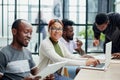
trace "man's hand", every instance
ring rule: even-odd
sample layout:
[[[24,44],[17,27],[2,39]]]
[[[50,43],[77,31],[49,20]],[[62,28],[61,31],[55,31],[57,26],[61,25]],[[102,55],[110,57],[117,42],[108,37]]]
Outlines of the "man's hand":
[[[113,59],[120,59],[120,53],[113,53],[112,55]]]
[[[81,41],[77,39],[76,43],[77,45],[78,50],[80,47],[81,49],[82,44],[83,45],[82,41]]]
[[[29,76],[24,78],[23,80],[40,80],[41,77],[39,76],[34,76],[38,73],[39,69],[36,67],[32,69],[31,72],[32,75]]]
[[[94,39],[93,42],[93,46],[98,46],[100,42],[98,41],[100,40]]]
[[[54,74],[50,74],[50,75],[44,78],[43,80],[55,80]]]
[[[81,47],[83,45],[82,41],[81,41],[77,39],[76,42],[77,48],[75,50],[81,55],[87,54],[85,52]]]
[[[91,66],[89,65],[95,66],[101,63],[100,62],[98,59],[90,58],[86,61],[86,66]]]

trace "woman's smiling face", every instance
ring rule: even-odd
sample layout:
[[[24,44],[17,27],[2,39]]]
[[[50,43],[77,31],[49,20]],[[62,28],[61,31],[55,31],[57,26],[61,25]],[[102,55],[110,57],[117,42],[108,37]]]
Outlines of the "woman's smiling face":
[[[50,26],[49,31],[50,37],[53,41],[57,42],[59,38],[61,38],[63,30],[63,26],[58,22],[57,21],[55,22]]]

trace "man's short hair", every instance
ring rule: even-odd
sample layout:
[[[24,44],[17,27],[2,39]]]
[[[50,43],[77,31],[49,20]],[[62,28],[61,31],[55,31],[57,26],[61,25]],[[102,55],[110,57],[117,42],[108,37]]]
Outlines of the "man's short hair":
[[[23,19],[18,19],[14,21],[12,25],[12,30],[13,28],[17,29],[19,26],[19,25]]]
[[[96,24],[100,25],[105,23],[108,22],[109,18],[106,13],[100,13],[96,15],[95,22]]]
[[[66,19],[64,19],[62,20],[63,26],[63,30],[64,30],[69,26],[73,26],[74,24],[74,22],[70,20]]]

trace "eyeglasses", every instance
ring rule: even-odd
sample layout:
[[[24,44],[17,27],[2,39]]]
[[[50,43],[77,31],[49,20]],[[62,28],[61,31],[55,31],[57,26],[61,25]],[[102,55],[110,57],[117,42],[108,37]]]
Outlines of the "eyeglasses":
[[[63,28],[49,28],[53,31],[63,31]]]

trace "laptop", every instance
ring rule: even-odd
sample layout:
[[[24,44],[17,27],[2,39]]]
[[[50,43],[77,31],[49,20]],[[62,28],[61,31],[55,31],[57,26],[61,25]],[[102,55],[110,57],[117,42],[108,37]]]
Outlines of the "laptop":
[[[54,73],[58,70],[64,66],[66,66],[64,65],[68,62],[66,61],[61,61],[63,62],[58,62],[51,64],[50,64],[37,74],[36,76],[40,76],[41,78],[41,80],[42,80],[47,76]]]
[[[98,70],[105,71],[108,67],[110,63],[111,59],[111,54],[112,42],[110,42],[106,43],[106,44],[105,48],[106,46],[105,51],[105,59],[104,63],[101,63],[96,66],[95,67],[91,65],[92,66],[79,66],[84,69],[89,69]]]

